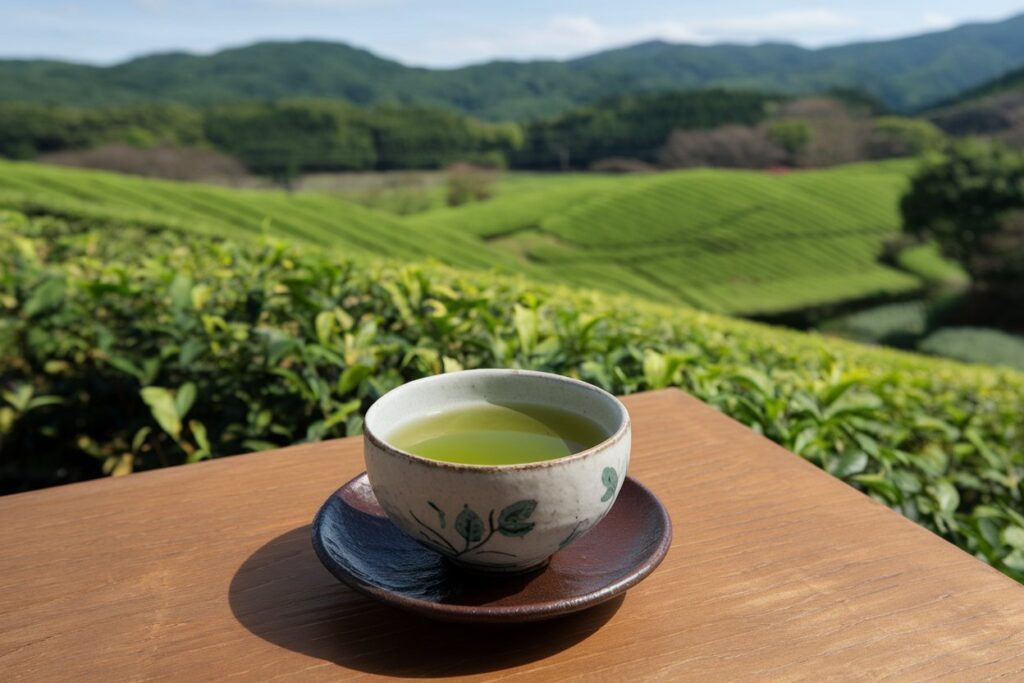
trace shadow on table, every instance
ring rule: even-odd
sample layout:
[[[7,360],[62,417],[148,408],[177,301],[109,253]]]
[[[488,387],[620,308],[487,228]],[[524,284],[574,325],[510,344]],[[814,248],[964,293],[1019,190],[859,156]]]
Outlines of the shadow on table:
[[[549,621],[506,625],[466,625],[437,622],[376,603],[338,582],[319,562],[310,543],[311,528],[307,525],[278,536],[254,552],[235,573],[229,589],[229,602],[234,615],[243,626],[256,635],[279,646],[365,672],[395,676],[419,677],[473,674],[504,669],[542,659],[574,645],[595,632],[614,615],[623,601],[624,595],[588,610]]]

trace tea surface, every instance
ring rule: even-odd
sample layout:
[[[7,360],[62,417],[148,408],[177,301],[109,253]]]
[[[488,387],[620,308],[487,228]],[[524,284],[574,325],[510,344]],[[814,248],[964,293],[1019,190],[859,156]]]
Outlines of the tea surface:
[[[425,458],[461,464],[484,465],[503,465],[529,463],[560,458],[586,449],[598,444],[609,436],[601,427],[589,419],[561,409],[534,404],[511,403],[507,404],[474,403],[423,418],[401,428],[390,436],[389,441],[401,449]]]

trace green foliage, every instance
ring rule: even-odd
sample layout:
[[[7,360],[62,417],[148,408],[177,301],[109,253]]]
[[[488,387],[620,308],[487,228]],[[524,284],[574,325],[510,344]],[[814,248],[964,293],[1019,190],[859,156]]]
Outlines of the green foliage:
[[[270,104],[226,105],[209,109],[204,118],[205,135],[214,145],[242,161],[254,172],[266,174],[287,182],[300,172],[323,170],[356,170],[376,167],[377,157],[372,131],[363,112],[355,107],[338,102],[295,101]]]
[[[791,119],[783,119],[774,122],[769,125],[766,131],[767,138],[785,150],[791,159],[795,159],[811,140],[811,129],[805,121]]]
[[[943,254],[961,263],[977,287],[1019,296],[1019,289],[1024,280],[1024,155],[1011,152],[1000,146],[978,141],[966,141],[948,147],[943,154],[931,156],[912,179],[910,189],[901,202],[904,230],[917,237],[932,238],[939,244]]]
[[[923,352],[974,363],[981,363],[991,365],[1003,365],[1024,371],[1024,337],[1010,334],[998,330],[972,327],[943,328],[928,336],[918,344],[918,350]]]
[[[872,308],[854,313],[829,322],[821,326],[822,331],[839,334],[843,337],[866,343],[882,344],[902,348],[912,348],[915,341],[927,332],[929,324],[929,314],[927,305],[922,300],[902,303],[889,304]]]
[[[703,309],[739,313],[766,313],[888,293],[913,292],[922,286],[919,279],[878,262],[884,242],[898,231],[897,199],[904,186],[906,165],[851,166],[812,173],[773,174],[722,170],[695,170],[602,181],[604,184],[555,187],[524,197],[499,197],[477,207],[453,212],[429,212],[409,218],[411,223],[428,229],[441,225],[485,232],[495,246],[523,256],[530,274],[560,282],[690,304]]]
[[[961,287],[969,283],[969,277],[959,264],[943,257],[937,245],[933,242],[928,242],[921,244],[917,244],[901,249],[896,256],[896,261],[901,268],[917,275],[930,284],[957,287]]]
[[[421,212],[399,220],[340,200],[309,194],[232,190],[179,182],[166,182],[20,163],[0,163],[0,198],[27,212],[58,213],[106,222],[132,220],[208,235],[247,239],[266,234],[360,258],[434,259],[457,267],[492,268],[520,272],[532,278],[735,313],[769,313],[876,295],[914,292],[923,286],[923,279],[878,262],[886,242],[899,231],[898,198],[905,186],[909,163],[891,162],[785,174],[716,170],[700,170],[618,178],[584,175],[533,176],[505,175],[495,185],[493,198],[455,208]]]
[[[342,170],[439,168],[457,161],[496,161],[503,166],[507,155],[522,143],[521,131],[516,124],[488,124],[474,120],[454,111],[420,106],[385,106],[368,109],[337,101],[319,100],[288,100],[269,104],[249,103],[214,107],[205,113],[206,135],[213,144],[240,159],[253,170],[287,181],[300,172]]]
[[[200,235],[249,239],[269,234],[294,242],[317,245],[352,256],[382,256],[413,260],[434,257],[456,266],[495,267],[506,262],[502,254],[482,252],[477,240],[454,231],[436,230],[428,234],[414,234],[399,220],[344,201],[315,194],[289,195],[276,191],[239,191],[199,184],[153,180],[108,173],[0,161],[0,199],[27,212],[56,213],[77,218],[85,217],[102,224],[130,221],[188,231]]]
[[[377,396],[402,382],[456,367],[520,367],[565,373],[620,394],[677,385],[1018,579],[1024,577],[1020,548],[1021,478],[1024,474],[1024,376],[1010,371],[964,366],[754,325],[685,309],[555,287],[529,287],[516,279],[456,272],[437,266],[363,266],[271,242],[245,247],[163,229],[149,230],[129,222],[114,226],[6,213],[0,221],[0,235],[11,248],[0,252],[0,424],[4,428],[0,466],[5,490],[157,467],[360,432],[361,414]],[[453,524],[468,544],[484,537],[483,519],[462,511]],[[530,524],[526,504],[505,514],[505,531],[518,534]]]
[[[945,135],[932,123],[925,120],[894,116],[883,116],[873,120],[866,144],[868,157],[877,159],[910,156],[916,156],[939,149],[945,143]]]
[[[8,103],[0,102],[0,156],[18,159],[32,159],[39,153],[92,147],[106,143],[120,142],[142,147],[164,144],[171,145],[196,145],[204,141],[200,113],[185,106],[169,104],[141,104],[103,107],[95,109],[76,109],[58,106],[16,102]]]
[[[600,160],[615,157],[635,158],[648,162],[656,162],[658,151],[674,129],[707,129],[729,123],[752,125],[761,121],[776,104],[784,99],[780,96],[749,92],[733,92],[721,90],[701,91],[631,95],[608,98],[593,104],[574,109],[553,118],[532,122],[526,126],[524,148],[513,156],[514,166],[526,168],[586,168]]]

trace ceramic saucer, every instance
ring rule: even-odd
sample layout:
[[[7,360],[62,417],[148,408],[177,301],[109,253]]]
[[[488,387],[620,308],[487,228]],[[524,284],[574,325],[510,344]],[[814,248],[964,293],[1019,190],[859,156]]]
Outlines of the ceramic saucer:
[[[617,596],[649,575],[665,557],[671,542],[671,522],[665,509],[651,491],[628,476],[610,513],[586,535],[552,557],[546,568],[528,574],[502,577],[471,574],[448,563],[444,558],[408,537],[385,516],[374,495],[364,472],[334,493],[319,510],[312,527],[313,546],[320,560],[337,578],[354,589],[380,601],[438,619],[469,622],[509,622],[541,620],[592,607]]]

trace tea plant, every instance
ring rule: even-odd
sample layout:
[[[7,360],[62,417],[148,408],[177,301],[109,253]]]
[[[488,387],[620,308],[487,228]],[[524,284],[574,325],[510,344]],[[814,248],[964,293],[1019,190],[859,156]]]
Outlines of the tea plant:
[[[165,226],[149,229],[132,222],[91,223],[7,212],[0,218],[0,328],[0,476],[5,491],[178,464],[295,443],[360,433],[362,412],[384,391],[414,378],[464,367],[522,367],[564,373],[622,394],[677,385],[1016,578],[1024,580],[1024,520],[1021,481],[1024,474],[1024,375],[1008,370],[965,365],[791,332],[680,308],[567,288],[532,286],[516,278],[429,266],[361,265],[267,240],[253,246],[187,236]]]

